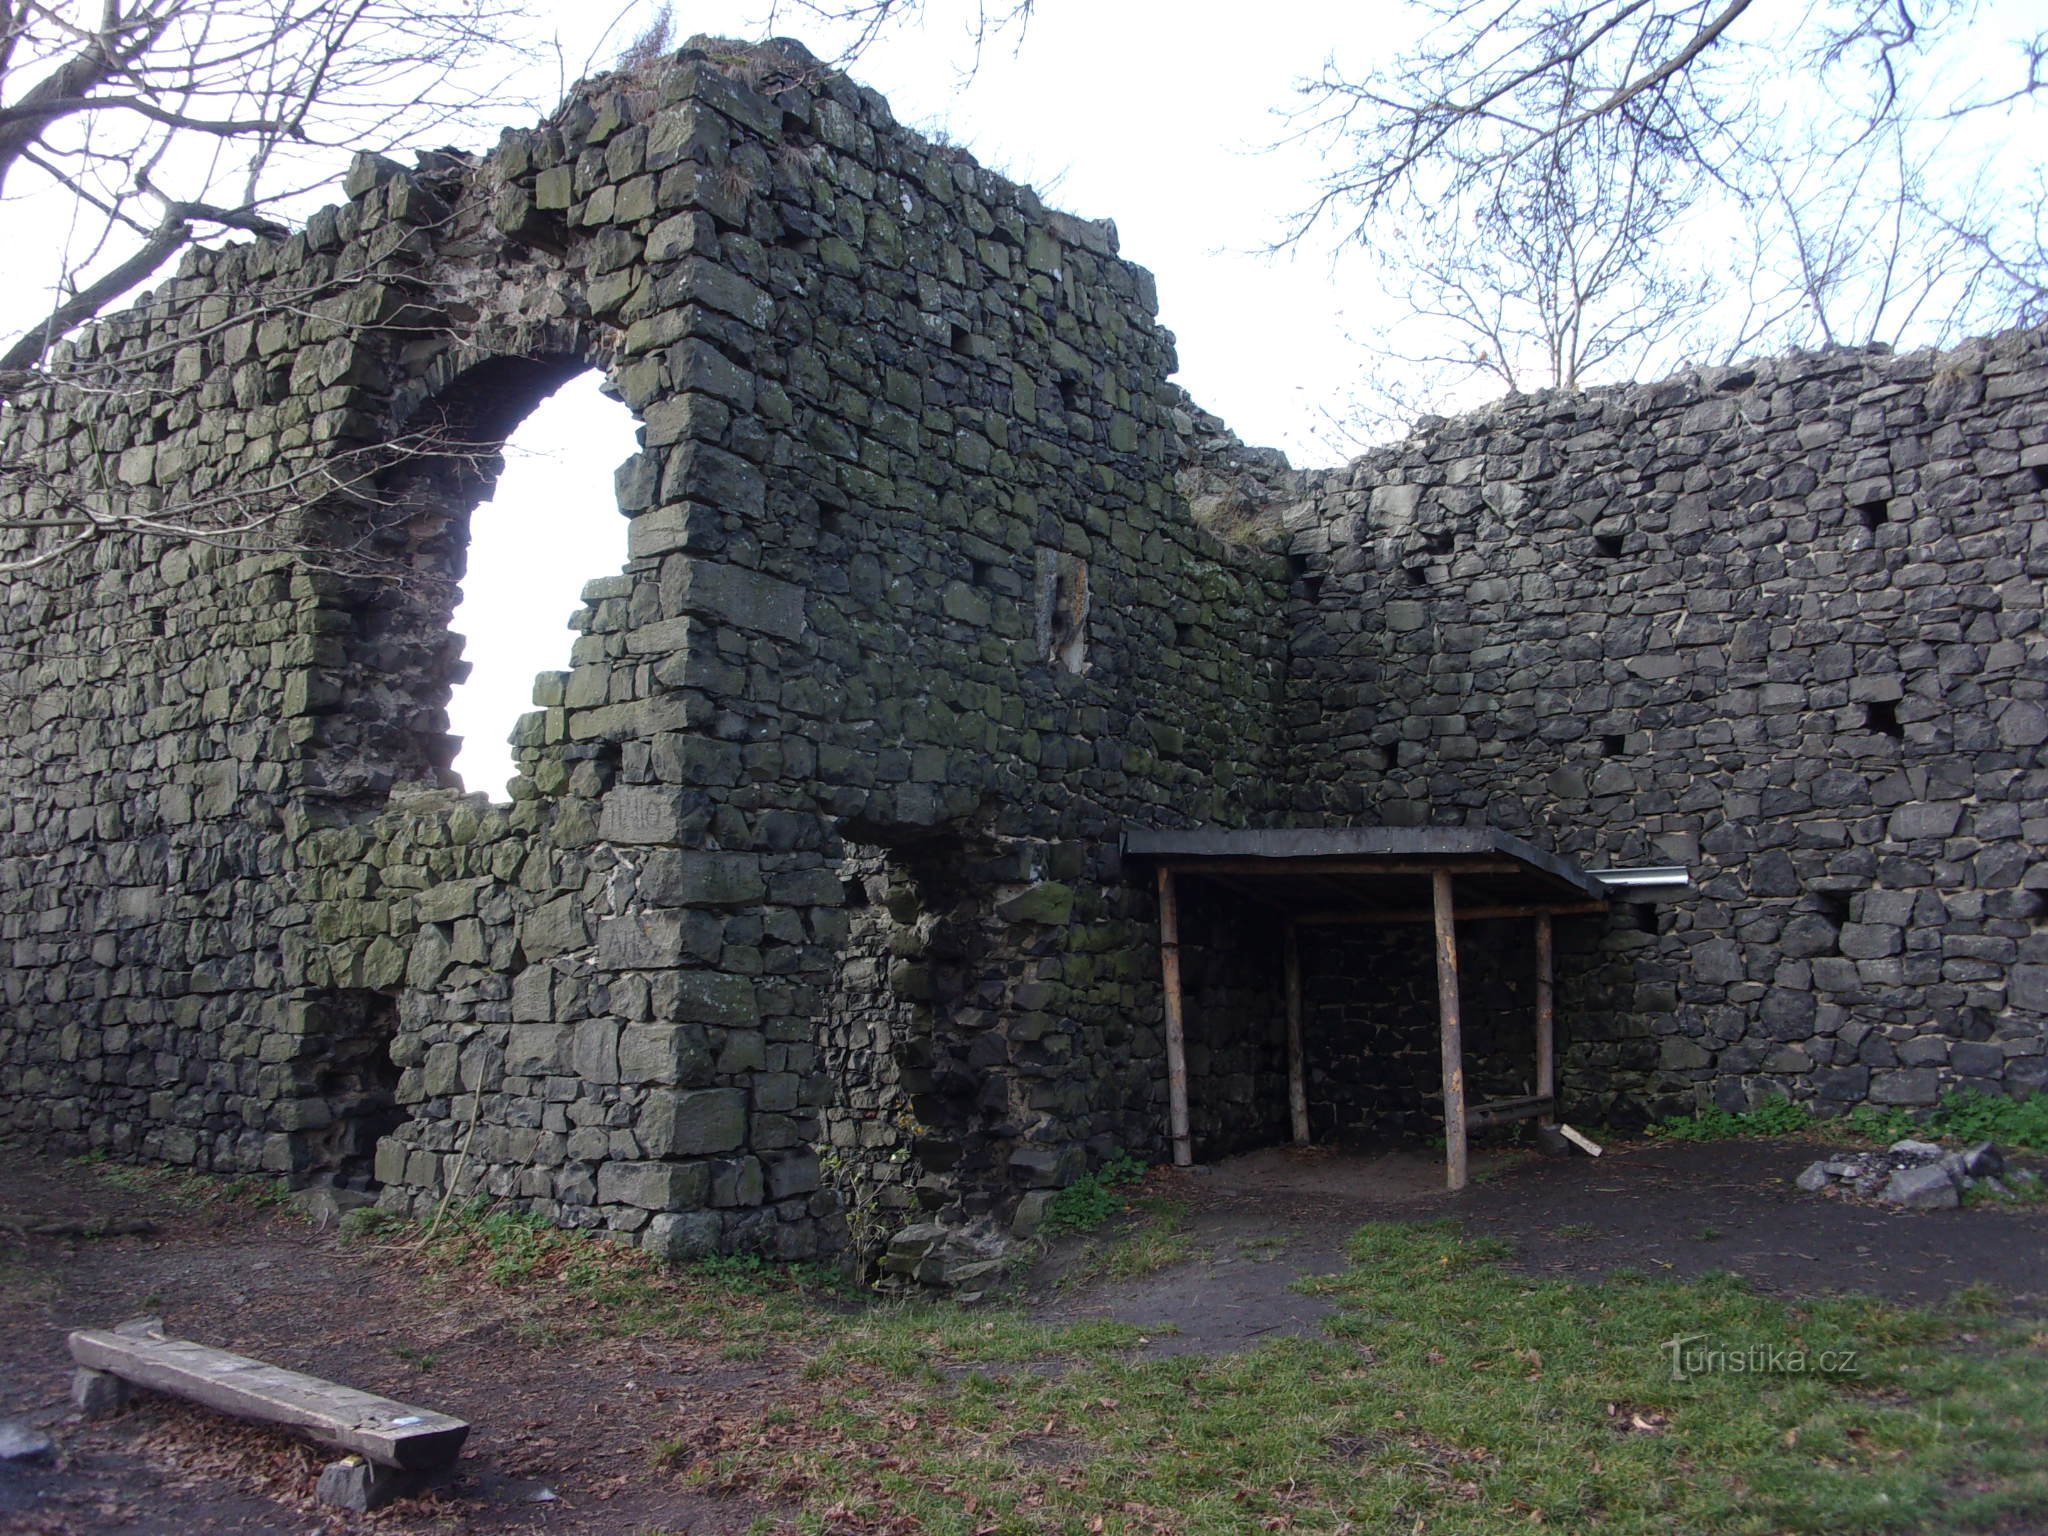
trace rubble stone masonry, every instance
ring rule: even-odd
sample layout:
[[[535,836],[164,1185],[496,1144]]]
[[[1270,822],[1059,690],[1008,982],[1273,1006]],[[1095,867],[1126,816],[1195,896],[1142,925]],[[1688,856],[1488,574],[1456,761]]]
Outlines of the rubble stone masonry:
[[[12,513],[122,507],[244,529],[214,540],[110,536],[7,577],[0,753],[0,1120],[22,1134],[124,1157],[376,1184],[396,1210],[479,1192],[676,1255],[735,1248],[830,1256],[929,1214],[994,1220],[1119,1150],[1160,1151],[1165,1099],[1154,898],[1121,868],[1121,828],[1489,822],[1590,864],[1686,863],[1685,899],[1561,927],[1568,1095],[1600,1117],[1785,1091],[1831,1105],[1928,1102],[1947,1084],[2038,1089],[2048,1008],[2048,639],[2048,340],[2018,333],[1940,357],[1832,353],[1633,388],[1508,402],[1323,474],[1245,452],[1179,394],[1149,275],[1119,258],[1116,237],[896,125],[883,101],[789,46],[700,45],[582,89],[551,121],[482,155],[358,160],[344,203],[285,241],[210,252],[63,351],[50,389],[0,420]],[[556,384],[595,368],[639,418],[644,446],[616,475],[631,557],[587,587],[568,669],[539,679],[506,805],[454,788],[444,706],[463,665],[449,625],[472,510],[491,487],[504,434]],[[1272,925],[1213,906],[1192,908],[1192,1098],[1203,1152],[1269,1139],[1281,1121]],[[1376,999],[1345,975],[1397,973],[1353,936],[1311,978],[1318,1019]],[[1334,1126],[1378,1047],[1333,1022],[1315,1058]],[[1420,993],[1389,982],[1382,1029]],[[53,534],[0,530],[9,559]]]

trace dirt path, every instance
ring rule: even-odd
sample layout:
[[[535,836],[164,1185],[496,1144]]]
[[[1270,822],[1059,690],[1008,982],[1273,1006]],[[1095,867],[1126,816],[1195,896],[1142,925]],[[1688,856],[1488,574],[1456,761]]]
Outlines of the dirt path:
[[[662,1437],[721,1418],[745,1425],[773,1408],[798,1412],[813,1393],[794,1347],[736,1360],[702,1339],[570,1338],[488,1288],[456,1293],[384,1251],[353,1249],[285,1212],[220,1199],[194,1208],[134,1181],[17,1152],[7,1153],[6,1213],[153,1220],[155,1233],[94,1239],[0,1238],[0,1413],[50,1428],[62,1448],[52,1468],[0,1468],[0,1531],[70,1536],[91,1532],[386,1532],[741,1533],[774,1509],[694,1492],[654,1463]],[[1928,1302],[1981,1282],[2038,1305],[2048,1287],[2048,1210],[1897,1214],[1796,1193],[1789,1181],[1814,1154],[1809,1146],[1778,1143],[1623,1147],[1597,1162],[1493,1161],[1464,1196],[1444,1196],[1430,1160],[1265,1153],[1199,1174],[1154,1173],[1153,1186],[1186,1202],[1187,1260],[1116,1286],[1057,1284],[1059,1255],[1028,1292],[1046,1317],[1111,1316],[1160,1328],[1144,1348],[1161,1353],[1232,1351],[1319,1327],[1325,1306],[1290,1289],[1297,1276],[1340,1269],[1344,1238],[1364,1220],[1455,1216],[1514,1245],[1520,1261],[1541,1272],[1584,1277],[1626,1266],[1657,1275],[1732,1270],[1781,1292],[1857,1290]],[[476,1427],[455,1488],[363,1519],[317,1510],[308,1499],[322,1456],[295,1442],[156,1400],[99,1425],[70,1417],[64,1333],[145,1313],[164,1315],[172,1331],[469,1418]]]
[[[1053,1288],[1045,1305],[1058,1317],[1100,1317],[1179,1329],[1152,1342],[1163,1353],[1242,1349],[1271,1336],[1314,1331],[1330,1305],[1289,1288],[1298,1277],[1342,1269],[1344,1238],[1365,1221],[1453,1217],[1511,1244],[1518,1262],[1535,1272],[1587,1279],[1621,1269],[1684,1279],[1719,1270],[1743,1275],[1760,1289],[1787,1295],[1863,1292],[1915,1304],[1939,1302],[1967,1286],[1985,1284],[2027,1306],[2048,1303],[2048,1208],[1907,1212],[1798,1192],[1791,1181],[1820,1153],[1814,1142],[1657,1142],[1615,1148],[1598,1160],[1498,1153],[1474,1164],[1477,1182],[1457,1197],[1442,1191],[1440,1162],[1418,1153],[1356,1155],[1275,1149],[1190,1172],[1154,1171],[1147,1189],[1186,1203],[1191,1259],[1141,1279]]]

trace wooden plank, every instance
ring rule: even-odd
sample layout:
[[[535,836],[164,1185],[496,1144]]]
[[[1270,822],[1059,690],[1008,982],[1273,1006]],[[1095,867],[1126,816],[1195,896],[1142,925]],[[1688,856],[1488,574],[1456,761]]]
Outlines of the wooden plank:
[[[1552,1106],[1541,1117],[1540,1124],[1554,1124],[1555,1074],[1554,958],[1553,918],[1546,912],[1537,914],[1535,922],[1536,970],[1535,1018],[1536,1095]]]
[[[1590,1156],[1597,1158],[1603,1154],[1602,1147],[1569,1125],[1561,1125],[1557,1128],[1564,1138],[1584,1151]]]
[[[1205,860],[1242,860],[1294,862],[1352,860],[1368,864],[1368,872],[1393,872],[1401,861],[1412,861],[1422,873],[1453,865],[1462,868],[1477,860],[1506,860],[1509,868],[1495,872],[1518,872],[1527,880],[1584,898],[1605,898],[1606,888],[1569,861],[1539,849],[1521,839],[1491,828],[1373,828],[1164,831],[1127,828],[1121,842],[1128,857],[1177,862],[1191,868]]]
[[[1484,1102],[1467,1107],[1466,1122],[1467,1132],[1539,1117],[1550,1118],[1554,1110],[1554,1102],[1549,1096],[1530,1096],[1525,1098],[1506,1099]]]
[[[1320,926],[1374,924],[1423,924],[1435,922],[1433,911],[1388,911],[1369,909],[1331,909],[1296,913],[1294,921],[1301,924]],[[1521,904],[1469,907],[1458,910],[1455,915],[1460,921],[1533,917],[1547,919],[1556,916],[1597,914],[1609,910],[1609,904],[1587,902],[1550,905]]]
[[[193,1342],[165,1337],[151,1319],[114,1330],[81,1330],[69,1334],[69,1348],[75,1363],[148,1389],[189,1400],[234,1417],[288,1427],[318,1442],[393,1468],[418,1472],[447,1465],[457,1457],[470,1428],[464,1421]]]
[[[1438,871],[1432,879],[1440,1021],[1447,1188],[1454,1192],[1463,1189],[1467,1181],[1467,1130],[1465,1120],[1465,1090],[1462,1063],[1462,1039],[1453,878],[1448,872]]]
[[[1174,1166],[1185,1167],[1192,1164],[1179,937],[1179,903],[1172,867],[1162,865],[1157,873],[1160,910],[1160,939],[1164,984],[1169,1100],[1169,1125]]]
[[[1284,965],[1287,1021],[1287,1049],[1289,1100],[1293,1140],[1296,1145],[1310,1145],[1310,1133],[1305,1085],[1302,982],[1298,929],[1290,922],[1285,929]]]

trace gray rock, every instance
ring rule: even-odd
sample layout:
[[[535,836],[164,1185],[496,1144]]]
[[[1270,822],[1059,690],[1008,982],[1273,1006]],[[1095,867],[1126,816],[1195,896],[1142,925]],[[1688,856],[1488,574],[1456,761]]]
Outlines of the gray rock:
[[[351,1456],[323,1467],[315,1489],[315,1503],[356,1513],[368,1512],[391,1502],[411,1489],[414,1482],[404,1473],[369,1462],[360,1457]]]
[[[1944,1151],[1939,1145],[1921,1140],[1908,1138],[1893,1143],[1887,1150],[1892,1154],[1922,1160],[1930,1160],[1941,1157]]]
[[[1881,1201],[1911,1209],[1935,1209],[1954,1208],[1960,1205],[1960,1192],[1947,1171],[1939,1166],[1922,1166],[1897,1170],[1893,1173],[1878,1197]]]
[[[1829,1164],[1825,1162],[1815,1162],[1805,1169],[1795,1180],[1797,1187],[1805,1192],[1818,1192],[1828,1187],[1833,1182]]]
[[[0,1419],[0,1463],[40,1463],[53,1459],[55,1451],[54,1442],[48,1434],[22,1419]]]
[[[1047,1207],[1053,1197],[1053,1191],[1035,1190],[1027,1193],[1020,1199],[1012,1218],[1011,1231],[1014,1236],[1025,1238],[1033,1236],[1042,1225]]]
[[[73,1372],[72,1399],[74,1404],[87,1419],[103,1418],[119,1411],[130,1399],[133,1390],[126,1381],[110,1373],[81,1368]]]
[[[323,1230],[338,1225],[346,1212],[374,1205],[376,1197],[366,1192],[325,1185],[316,1185],[294,1192],[289,1198],[289,1204],[303,1216]]]
[[[1987,1178],[2002,1174],[2005,1168],[2005,1161],[1999,1147],[1988,1141],[1979,1144],[1962,1154],[1963,1168],[1972,1177]]]

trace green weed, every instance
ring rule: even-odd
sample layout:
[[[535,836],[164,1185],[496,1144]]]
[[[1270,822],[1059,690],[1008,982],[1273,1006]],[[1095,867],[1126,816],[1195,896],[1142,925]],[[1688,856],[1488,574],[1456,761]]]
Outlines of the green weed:
[[[1093,1173],[1085,1174],[1053,1196],[1048,1203],[1041,1230],[1048,1237],[1065,1233],[1092,1231],[1128,1207],[1128,1190],[1144,1178],[1145,1166],[1127,1154],[1119,1153]]]
[[[1864,1105],[1839,1118],[1821,1121],[1804,1105],[1780,1096],[1743,1113],[1709,1108],[1652,1125],[1648,1134],[1675,1140],[1696,1141],[1823,1134],[1833,1139],[1850,1139],[1886,1144],[1909,1136],[1967,1144],[1989,1140],[2006,1147],[2048,1152],[2048,1093],[2015,1099],[1965,1089],[1954,1093],[1920,1116],[1901,1108]]]
[[[1683,1141],[1709,1141],[1740,1138],[1789,1136],[1811,1133],[1816,1123],[1806,1107],[1787,1098],[1777,1097],[1747,1112],[1731,1112],[1715,1107],[1701,1109],[1691,1116],[1666,1120],[1650,1128],[1650,1134]]]

